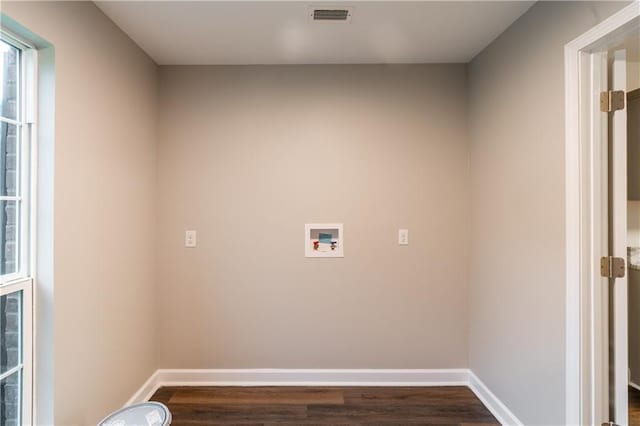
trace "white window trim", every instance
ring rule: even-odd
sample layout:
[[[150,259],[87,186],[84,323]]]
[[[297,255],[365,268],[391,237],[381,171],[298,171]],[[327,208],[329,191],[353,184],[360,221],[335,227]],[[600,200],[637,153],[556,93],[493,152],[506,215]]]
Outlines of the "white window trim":
[[[19,203],[19,231],[19,259],[16,272],[0,276],[0,296],[22,291],[22,364],[15,369],[22,370],[21,386],[22,406],[21,420],[23,424],[33,424],[35,375],[34,367],[35,323],[35,300],[34,296],[35,276],[35,246],[36,236],[35,231],[36,193],[35,189],[37,164],[36,149],[37,134],[36,130],[37,104],[37,51],[34,46],[0,28],[0,38],[20,49],[19,101],[21,109],[16,120],[0,117],[0,121],[20,126],[20,147],[17,161],[19,162],[18,196],[0,196],[0,200],[11,200]]]
[[[0,296],[4,296],[22,291],[22,318],[21,331],[23,332],[22,353],[22,363],[8,371],[0,375],[0,380],[18,371],[22,371],[21,381],[22,411],[21,416],[22,424],[33,424],[33,390],[34,386],[33,351],[33,333],[24,332],[29,330],[33,330],[34,319],[33,314],[33,279],[28,278],[16,280],[9,284],[0,286]]]

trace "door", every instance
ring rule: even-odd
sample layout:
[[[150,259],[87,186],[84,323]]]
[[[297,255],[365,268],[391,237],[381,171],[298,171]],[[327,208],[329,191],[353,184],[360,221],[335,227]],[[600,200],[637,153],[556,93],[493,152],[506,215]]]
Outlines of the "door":
[[[610,110],[609,117],[609,256],[613,256],[609,270],[612,274],[609,279],[608,287],[609,301],[609,343],[610,381],[609,385],[610,399],[610,419],[617,425],[628,425],[628,272],[626,264],[627,256],[627,124],[626,98],[627,76],[626,51],[620,50],[613,54],[611,70],[609,100]],[[615,258],[621,267],[616,273]]]

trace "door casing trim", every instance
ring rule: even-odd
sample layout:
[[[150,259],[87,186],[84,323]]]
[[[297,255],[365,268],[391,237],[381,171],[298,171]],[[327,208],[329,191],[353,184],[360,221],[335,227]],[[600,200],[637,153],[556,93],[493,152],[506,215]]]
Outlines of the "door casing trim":
[[[595,314],[592,295],[601,279],[594,271],[599,270],[599,263],[595,261],[600,256],[598,247],[601,231],[598,227],[603,217],[601,212],[602,180],[607,178],[600,175],[602,156],[597,147],[602,135],[594,131],[593,118],[590,114],[593,98],[595,69],[597,65],[593,54],[613,46],[630,32],[640,28],[640,1],[635,1],[620,11],[565,46],[565,152],[566,228],[565,232],[566,242],[566,387],[565,391],[566,425],[593,424],[597,422],[598,394],[595,384],[600,371],[594,360],[595,341],[598,333],[594,326]]]

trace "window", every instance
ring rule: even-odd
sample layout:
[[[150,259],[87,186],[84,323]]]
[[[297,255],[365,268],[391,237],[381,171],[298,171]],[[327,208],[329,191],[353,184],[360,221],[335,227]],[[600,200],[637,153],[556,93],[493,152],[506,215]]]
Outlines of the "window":
[[[32,347],[33,331],[32,306],[33,280],[30,264],[30,200],[31,140],[34,133],[34,96],[33,63],[34,51],[28,45],[0,31],[0,426],[11,426],[31,423],[32,405]]]

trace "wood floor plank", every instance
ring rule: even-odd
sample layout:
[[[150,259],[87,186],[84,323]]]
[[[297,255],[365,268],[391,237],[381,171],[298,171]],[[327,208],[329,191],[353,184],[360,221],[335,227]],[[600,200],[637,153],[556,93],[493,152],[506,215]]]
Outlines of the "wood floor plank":
[[[241,425],[245,426],[290,425],[444,425],[486,426],[499,424],[496,420],[472,392],[467,387],[170,387],[159,389],[151,399],[167,404],[174,418],[171,426],[190,425]]]
[[[255,405],[229,405],[225,406],[219,405],[181,404],[170,404],[168,405],[173,417],[172,426],[183,424],[199,424],[204,425],[227,424],[245,424],[249,423],[258,424],[263,424],[266,422],[277,422],[283,419],[288,419],[291,421],[302,424],[307,418],[307,407],[302,405],[294,405],[290,406],[280,405],[275,406]]]
[[[463,386],[458,386],[454,387],[435,387],[431,388],[419,387],[409,387],[387,388],[375,389],[377,388],[347,388],[344,392],[346,405],[378,405],[382,404],[387,405],[468,405],[473,402],[482,407],[482,403],[477,399],[471,390]]]
[[[628,388],[629,420],[629,425],[640,425],[640,391],[630,386]]]
[[[203,388],[183,389],[175,391],[169,400],[170,403],[183,404],[237,405],[297,405],[344,404],[344,391],[335,389],[303,388],[260,388],[225,388],[209,389]]]
[[[155,400],[161,402],[165,403],[169,401],[169,400],[173,395],[176,390],[176,388],[172,387],[162,387],[157,390],[154,395]]]
[[[419,405],[403,406],[370,405],[366,406],[318,406],[308,407],[308,419],[331,419],[332,423],[353,423],[360,424],[364,423],[381,422],[397,424],[413,422],[456,423],[475,421],[490,421],[492,417],[486,415],[475,407],[454,407],[442,405]]]

